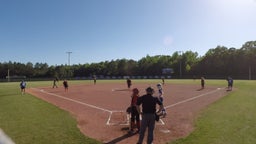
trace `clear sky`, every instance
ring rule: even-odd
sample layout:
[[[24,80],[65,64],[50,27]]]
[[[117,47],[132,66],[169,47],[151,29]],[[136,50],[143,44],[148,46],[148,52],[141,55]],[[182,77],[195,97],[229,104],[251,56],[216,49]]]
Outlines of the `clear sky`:
[[[242,44],[248,41],[256,40],[256,0],[0,0],[0,62],[8,62],[8,61],[25,63],[30,62],[34,63],[38,62],[47,63],[50,65],[68,64],[68,54],[65,52],[72,52],[70,55],[70,64],[81,64],[115,60],[124,58],[129,59],[138,60],[147,55],[171,55],[177,51],[190,51],[197,52],[202,56],[210,49],[220,45],[228,47],[241,48]]]

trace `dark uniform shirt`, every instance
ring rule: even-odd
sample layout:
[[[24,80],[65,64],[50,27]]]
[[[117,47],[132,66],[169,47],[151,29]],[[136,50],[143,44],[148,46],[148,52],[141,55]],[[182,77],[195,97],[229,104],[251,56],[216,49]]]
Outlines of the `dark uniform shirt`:
[[[64,81],[63,84],[66,89],[68,86],[68,85],[67,81]]]
[[[144,95],[138,98],[137,103],[137,105],[141,105],[142,103],[142,110],[143,114],[154,114],[156,111],[156,104],[162,105],[162,103],[158,98],[148,94]]]

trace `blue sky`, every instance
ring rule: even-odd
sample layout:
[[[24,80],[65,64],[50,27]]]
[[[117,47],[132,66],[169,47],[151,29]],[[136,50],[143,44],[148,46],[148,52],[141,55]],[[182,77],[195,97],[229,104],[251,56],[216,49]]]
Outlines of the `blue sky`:
[[[114,60],[123,58],[137,60],[148,55],[152,56],[157,55],[171,55],[177,51],[192,51],[204,55],[210,48],[214,48],[219,45],[230,47],[240,48],[246,41],[256,40],[256,0],[0,0],[0,62],[8,62],[8,61],[25,63],[30,62],[34,63],[38,62],[47,63],[50,65],[68,64],[68,55],[66,52],[72,52],[70,55],[70,64],[80,64]]]

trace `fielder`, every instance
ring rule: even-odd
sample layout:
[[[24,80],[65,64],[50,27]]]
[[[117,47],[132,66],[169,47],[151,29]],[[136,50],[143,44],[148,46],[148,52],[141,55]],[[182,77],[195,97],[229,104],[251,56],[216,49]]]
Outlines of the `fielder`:
[[[157,85],[158,91],[158,95],[159,93],[158,97],[159,99],[162,103],[163,105],[163,99],[164,101],[163,96],[163,92],[164,94],[162,86],[159,82]],[[165,108],[163,108],[162,111],[161,116],[162,114],[163,118],[165,117],[167,113],[166,112]]]
[[[25,94],[26,84],[26,83],[23,79],[20,84],[20,87],[22,95]]]

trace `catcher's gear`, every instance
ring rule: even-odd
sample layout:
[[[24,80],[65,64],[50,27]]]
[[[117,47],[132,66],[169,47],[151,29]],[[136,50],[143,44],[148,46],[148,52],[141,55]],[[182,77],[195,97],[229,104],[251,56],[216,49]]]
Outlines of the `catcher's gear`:
[[[132,107],[130,105],[126,110],[126,111],[129,115],[132,111]]]

